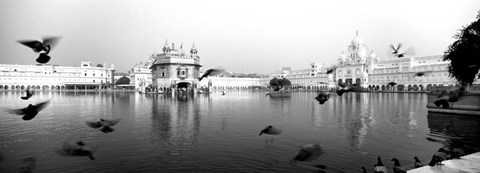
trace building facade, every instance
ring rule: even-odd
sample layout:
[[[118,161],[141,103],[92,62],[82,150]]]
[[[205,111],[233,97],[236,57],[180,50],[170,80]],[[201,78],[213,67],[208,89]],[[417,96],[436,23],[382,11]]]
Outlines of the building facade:
[[[197,88],[198,79],[199,75],[200,63],[200,57],[198,56],[198,52],[194,43],[188,54],[183,51],[183,46],[176,50],[174,42],[171,46],[166,42],[162,49],[163,53],[157,54],[152,55],[153,59],[153,62],[151,67],[152,71],[152,80],[153,86],[157,89],[161,91],[168,91],[172,89],[180,89],[184,91],[190,91]]]
[[[346,83],[361,86],[370,90],[383,90],[406,91],[424,91],[428,90],[433,86],[452,86],[457,84],[457,81],[449,76],[447,69],[449,62],[443,61],[441,55],[437,56],[415,57],[408,56],[388,58],[381,59],[374,54],[373,51],[369,50],[361,38],[359,37],[358,32],[347,48],[347,56],[342,52],[337,61],[335,75],[336,83]],[[420,76],[415,76],[417,72],[422,72],[426,75]]]
[[[0,64],[0,89],[9,90],[22,90],[28,87],[32,89],[41,90],[83,89],[104,89],[108,88],[113,84],[114,68],[113,63],[108,69],[105,64],[96,66],[92,66],[92,62],[81,62],[79,67],[64,66],[52,65],[48,64],[26,65]]]
[[[146,87],[148,87],[153,86],[152,75],[152,69],[150,68],[153,64],[154,60],[154,55],[156,54],[153,54],[145,63],[141,62],[136,64],[130,71],[130,84],[133,84],[136,90],[143,91],[145,91]]]

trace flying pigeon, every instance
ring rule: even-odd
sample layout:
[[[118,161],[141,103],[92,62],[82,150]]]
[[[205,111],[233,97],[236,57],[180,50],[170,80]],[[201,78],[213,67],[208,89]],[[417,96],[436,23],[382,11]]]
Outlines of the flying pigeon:
[[[53,47],[57,44],[60,38],[58,37],[46,37],[42,40],[44,41],[32,40],[19,40],[18,42],[32,49],[33,49],[34,52],[39,53],[40,53],[39,57],[35,60],[39,63],[43,63],[42,64],[49,62],[48,61],[52,58],[49,56],[48,55]]]
[[[89,127],[97,129],[100,128],[100,132],[101,131],[104,133],[109,133],[114,131],[114,129],[110,126],[113,126],[119,122],[121,120],[119,119],[110,120],[100,119],[100,121],[86,121],[86,123]]]
[[[290,162],[292,165],[292,163],[296,163],[298,161],[306,162],[310,162],[316,160],[323,152],[322,148],[317,144],[307,144],[303,146],[302,146],[300,150],[296,153],[294,157]]]
[[[260,137],[262,134],[275,135],[279,135],[281,132],[281,130],[273,127],[274,126],[268,126],[262,130],[259,135]]]
[[[29,104],[26,108],[20,109],[13,109],[9,111],[10,113],[19,115],[23,116],[22,119],[25,120],[30,120],[34,118],[38,113],[48,105],[49,101],[44,101],[46,102],[42,102],[35,105]]]
[[[33,96],[33,91],[31,91],[28,87],[26,91],[26,96],[22,96],[21,99],[26,100],[27,100]]]
[[[88,156],[91,160],[95,160],[93,153],[94,152],[91,147],[87,146],[84,142],[80,141],[74,143],[72,142],[65,142],[62,147],[62,149],[57,153],[63,156]]]
[[[331,94],[327,94],[324,92],[319,92],[317,96],[314,98],[320,103],[318,104],[323,104],[329,99],[330,95]]]
[[[204,72],[204,73],[199,79],[200,82],[203,78],[210,76],[208,75],[217,75],[224,72],[226,70],[220,69],[208,69],[208,70]]]

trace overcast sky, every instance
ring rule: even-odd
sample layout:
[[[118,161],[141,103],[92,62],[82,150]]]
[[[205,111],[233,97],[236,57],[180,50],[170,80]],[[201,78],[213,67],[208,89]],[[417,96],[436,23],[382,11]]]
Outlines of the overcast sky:
[[[452,36],[462,27],[474,21],[480,6],[480,0],[395,0],[369,0],[365,1],[353,0],[315,1],[241,0],[237,1],[209,0],[85,0],[0,0],[0,63],[13,64],[35,64],[36,53],[15,41],[27,39],[40,39],[44,36],[62,36],[61,40],[51,53],[52,60],[48,63],[62,65],[79,66],[81,61],[90,61],[96,64],[101,63],[114,64],[117,71],[125,72],[141,60],[145,61],[155,51],[160,52],[166,40],[175,43],[176,47],[183,43],[183,48],[188,51],[194,41],[201,58],[203,69],[221,66],[232,72],[250,72],[265,73],[275,71],[282,67],[290,67],[294,69],[307,68],[311,62],[323,62],[329,65],[335,63],[337,58],[354,37],[357,30],[369,49],[373,49],[380,58],[386,58],[390,44],[403,43],[405,47],[414,46],[417,56],[441,55],[454,40]]]

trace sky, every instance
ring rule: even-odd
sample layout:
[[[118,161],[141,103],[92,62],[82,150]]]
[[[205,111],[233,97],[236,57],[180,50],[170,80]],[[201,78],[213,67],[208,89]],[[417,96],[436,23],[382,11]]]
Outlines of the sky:
[[[60,42],[50,53],[51,57],[50,64],[73,66],[79,66],[81,61],[89,61],[95,64],[114,64],[117,72],[126,72],[138,62],[147,60],[153,52],[160,53],[166,39],[177,46],[182,45],[187,52],[195,42],[203,69],[221,67],[229,71],[241,73],[269,73],[284,67],[295,69],[308,69],[310,63],[317,62],[329,65],[334,64],[342,51],[346,51],[348,45],[355,36],[356,30],[368,47],[382,59],[388,57],[390,44],[402,43],[406,47],[414,47],[417,56],[442,55],[449,45],[456,40],[452,37],[458,30],[474,21],[480,8],[480,0],[363,0],[308,1],[304,0],[287,1],[275,0],[134,0],[0,0],[0,64],[36,64],[35,60],[38,55],[28,48],[16,42],[19,40],[39,40],[45,36],[61,36]]]

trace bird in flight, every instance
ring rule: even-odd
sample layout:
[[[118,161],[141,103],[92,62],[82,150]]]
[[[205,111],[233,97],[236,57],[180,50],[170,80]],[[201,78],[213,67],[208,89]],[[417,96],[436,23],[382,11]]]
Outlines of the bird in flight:
[[[29,87],[26,89],[26,96],[22,96],[21,99],[26,100],[27,100],[33,96],[33,91],[30,90]]]
[[[208,69],[208,70],[204,72],[204,73],[199,79],[200,82],[202,79],[211,75],[217,75],[226,71],[223,69]]]
[[[43,64],[47,63],[52,58],[47,54],[49,54],[51,50],[58,42],[60,38],[58,37],[44,37],[42,41],[34,40],[19,40],[18,42],[32,49],[34,52],[39,53],[40,53],[39,57],[36,60],[37,62]]]
[[[329,98],[330,96],[331,95],[324,92],[319,92],[317,96],[315,98],[319,103],[320,104],[324,104]]]
[[[83,142],[84,141],[79,141],[77,142],[65,142],[62,147],[61,150],[57,151],[58,154],[64,156],[88,156],[91,160],[95,160],[94,156],[93,155],[94,150]]]
[[[42,102],[35,105],[29,104],[26,108],[18,109],[13,109],[9,111],[10,113],[19,115],[23,116],[22,119],[25,120],[29,120],[33,119],[36,115],[48,105],[49,101],[44,101],[46,102]]]
[[[110,126],[113,126],[117,124],[120,120],[121,119],[116,119],[110,120],[100,119],[100,121],[86,121],[86,123],[89,127],[97,129],[100,128],[100,132],[101,131],[104,133],[109,133],[114,131],[114,129]]]

